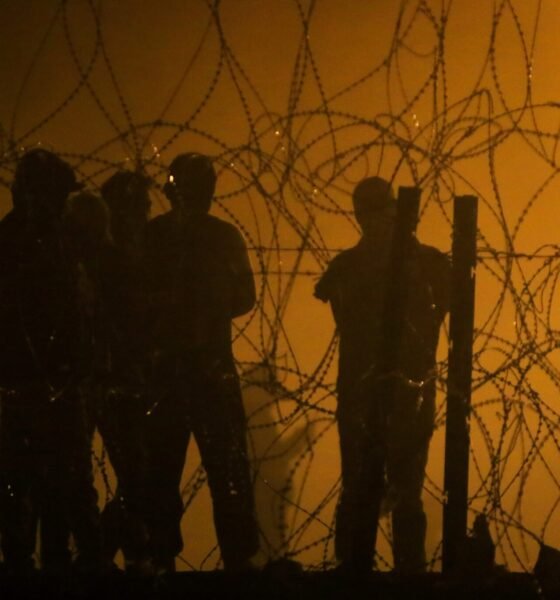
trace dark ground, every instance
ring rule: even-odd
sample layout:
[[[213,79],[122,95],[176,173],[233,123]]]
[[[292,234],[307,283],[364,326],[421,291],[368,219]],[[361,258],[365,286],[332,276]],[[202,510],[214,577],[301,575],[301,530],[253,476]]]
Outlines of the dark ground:
[[[560,598],[558,590],[543,596],[535,579],[531,574],[517,573],[500,574],[482,581],[471,577],[453,580],[444,578],[436,573],[407,578],[388,573],[375,573],[359,579],[344,576],[332,572],[226,574],[222,572],[199,572],[179,573],[159,578],[134,579],[119,572],[103,578],[80,576],[60,578],[49,577],[39,574],[21,577],[0,576],[0,598],[70,598],[74,599],[107,598],[182,598],[186,599],[251,598],[260,598],[268,600],[285,599],[295,600],[313,598],[325,600],[362,598],[386,600],[399,599],[450,599],[454,600],[471,599],[479,600]]]

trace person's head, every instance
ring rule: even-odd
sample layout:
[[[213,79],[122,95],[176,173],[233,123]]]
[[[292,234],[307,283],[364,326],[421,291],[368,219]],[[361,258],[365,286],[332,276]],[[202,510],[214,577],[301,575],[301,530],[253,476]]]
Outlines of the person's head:
[[[181,211],[187,214],[207,213],[210,209],[216,185],[216,174],[210,158],[204,155],[195,153],[179,154],[172,162],[169,168],[168,180],[164,186],[164,191],[171,204],[173,210]]]
[[[43,149],[33,149],[22,156],[16,167],[15,176],[12,185],[12,194],[15,210],[24,214],[29,218],[37,220],[48,220],[61,217],[64,210],[67,197],[71,192],[81,189],[82,185],[77,182],[74,171],[71,166],[55,154]]]
[[[110,215],[109,210],[102,198],[88,191],[83,191],[72,195],[68,198],[64,214],[64,221],[67,231],[72,238],[76,246],[90,249],[97,248],[111,241],[110,224]]]
[[[396,203],[393,191],[390,183],[379,177],[375,176],[366,178],[359,182],[353,192],[352,199],[355,216],[365,238],[385,240],[392,231],[396,214]]]
[[[117,171],[101,187],[101,194],[111,214],[111,226],[116,242],[129,241],[141,235],[149,219],[151,204],[149,192],[151,181],[147,176],[139,172],[125,171]]]

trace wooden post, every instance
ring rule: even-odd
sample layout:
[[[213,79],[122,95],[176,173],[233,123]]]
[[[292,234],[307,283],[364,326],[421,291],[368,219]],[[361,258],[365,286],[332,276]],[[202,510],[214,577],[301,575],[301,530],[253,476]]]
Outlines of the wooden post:
[[[452,257],[452,282],[450,306],[450,336],[447,390],[447,403],[444,481],[445,502],[443,516],[443,572],[448,573],[453,567],[466,536],[468,503],[468,477],[470,438],[469,426],[471,399],[472,357],[476,253],[477,211],[478,200],[475,196],[462,196],[454,198]]]

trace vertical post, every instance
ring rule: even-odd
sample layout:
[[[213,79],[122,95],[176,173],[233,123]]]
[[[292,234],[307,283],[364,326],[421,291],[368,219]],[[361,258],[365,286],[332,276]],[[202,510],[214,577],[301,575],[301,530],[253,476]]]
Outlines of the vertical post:
[[[396,214],[389,257],[387,287],[383,301],[383,310],[377,350],[375,378],[369,381],[372,401],[368,405],[369,414],[365,415],[366,426],[375,425],[377,452],[387,453],[387,423],[394,406],[398,380],[394,374],[399,370],[401,346],[409,292],[408,287],[409,272],[407,262],[412,252],[415,241],[414,236],[417,224],[421,189],[400,186],[396,206]],[[379,510],[380,502],[374,507]],[[376,516],[378,521],[379,512]]]
[[[468,477],[470,438],[469,425],[471,398],[472,352],[474,317],[474,306],[476,251],[477,213],[478,199],[473,196],[462,196],[454,198],[452,256],[452,281],[450,307],[450,342],[448,360],[447,403],[445,449],[444,488],[446,501],[443,513],[443,572],[448,573],[454,566],[459,550],[466,536],[468,501]]]
[[[406,267],[407,260],[411,254],[418,217],[421,189],[412,187],[399,187],[395,224],[389,266],[390,277],[385,299],[384,311],[379,350],[380,374],[389,374],[398,369],[402,332],[408,298],[408,281]],[[388,387],[380,397],[385,398],[390,408],[394,394],[394,378],[389,378],[384,385]]]

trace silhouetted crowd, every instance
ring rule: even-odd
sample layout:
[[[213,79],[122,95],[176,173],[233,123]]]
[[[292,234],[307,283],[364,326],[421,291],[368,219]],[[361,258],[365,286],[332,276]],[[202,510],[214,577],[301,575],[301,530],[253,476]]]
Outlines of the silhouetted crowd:
[[[181,154],[172,161],[164,188],[172,210],[150,221],[150,179],[140,172],[117,171],[100,187],[100,195],[83,189],[71,167],[56,154],[38,148],[24,154],[17,164],[12,187],[13,208],[0,223],[0,389],[0,536],[5,569],[21,575],[35,570],[34,553],[39,539],[41,569],[55,574],[110,572],[118,549],[123,552],[127,572],[146,574],[171,572],[183,547],[180,524],[183,511],[180,484],[191,433],[197,442],[212,497],[214,524],[225,570],[252,570],[260,542],[246,442],[246,421],[232,349],[231,320],[252,311],[256,300],[254,279],[244,239],[235,226],[210,214],[217,178],[210,158],[198,153]],[[355,215],[364,235],[358,244],[336,256],[316,286],[315,296],[331,305],[340,338],[337,417],[340,437],[342,488],[337,514],[334,549],[341,568],[353,572],[370,571],[374,563],[377,526],[383,503],[392,512],[395,568],[405,573],[426,570],[424,546],[426,523],[421,497],[435,410],[435,367],[439,328],[448,309],[449,265],[444,254],[415,240],[405,268],[408,300],[400,346],[399,375],[394,398],[388,403],[377,385],[384,303],[392,275],[389,260],[396,204],[390,184],[377,176],[360,181],[353,194]],[[96,428],[102,438],[117,479],[115,495],[99,513],[90,453]]]

